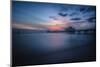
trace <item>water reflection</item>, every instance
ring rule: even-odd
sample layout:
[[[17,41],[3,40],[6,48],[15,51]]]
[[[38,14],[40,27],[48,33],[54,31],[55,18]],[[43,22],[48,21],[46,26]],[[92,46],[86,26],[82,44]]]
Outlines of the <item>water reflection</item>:
[[[95,35],[83,34],[75,34],[59,33],[32,33],[28,34],[14,34],[13,37],[13,55],[14,63],[19,65],[28,64],[36,64],[57,63],[65,62],[82,61],[95,60],[96,54],[94,53],[96,53],[95,49],[96,51],[95,40]]]
[[[14,42],[16,45],[15,44],[16,47],[15,48],[19,47],[23,49],[23,48],[29,50],[27,49],[31,50],[30,49],[34,51],[41,52],[46,52],[50,51],[59,50],[70,48],[77,46],[86,45],[88,45],[95,41],[95,38],[91,35],[83,35],[85,34],[81,35],[73,34],[59,33],[34,33],[32,34],[16,34],[16,36],[14,36]]]

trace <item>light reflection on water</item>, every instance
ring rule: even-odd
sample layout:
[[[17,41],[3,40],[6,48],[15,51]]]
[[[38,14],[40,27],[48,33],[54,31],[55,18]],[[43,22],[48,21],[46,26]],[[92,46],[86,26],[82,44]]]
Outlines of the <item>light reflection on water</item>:
[[[18,47],[33,51],[40,52],[45,52],[54,51],[66,49],[78,46],[85,45],[89,45],[93,42],[94,42],[95,39],[94,39],[92,35],[80,34],[81,35],[76,34],[72,34],[60,33],[34,33],[30,34],[17,34],[15,37],[17,38],[16,42]]]
[[[22,33],[24,34],[14,34],[13,37],[13,42],[12,40],[13,44],[12,48],[13,50],[13,63],[16,65],[22,65],[26,64],[25,65],[29,64],[30,66],[30,64],[34,65],[38,64],[59,63],[71,62],[82,61],[95,61],[96,59],[95,37],[95,35],[87,34],[75,34],[59,33],[32,33],[26,34]]]

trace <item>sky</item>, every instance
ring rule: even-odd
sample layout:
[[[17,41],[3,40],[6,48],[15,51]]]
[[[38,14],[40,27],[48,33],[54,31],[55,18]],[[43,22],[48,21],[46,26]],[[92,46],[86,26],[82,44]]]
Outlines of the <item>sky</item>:
[[[31,29],[38,30],[47,30],[45,29],[54,30],[64,30],[66,28],[71,26],[77,29],[82,29],[95,28],[96,20],[96,7],[94,6],[84,5],[66,4],[50,3],[33,2],[27,2],[17,1],[13,1],[12,4],[12,24],[13,26],[11,27],[15,28],[24,29],[28,29],[33,30]]]

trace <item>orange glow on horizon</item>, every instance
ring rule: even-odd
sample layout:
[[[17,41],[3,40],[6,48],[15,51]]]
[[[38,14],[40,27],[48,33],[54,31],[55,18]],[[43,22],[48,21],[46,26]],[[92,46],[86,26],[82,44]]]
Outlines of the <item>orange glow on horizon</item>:
[[[49,27],[49,30],[54,31],[58,31],[63,30],[63,28],[58,26],[53,26]]]
[[[48,28],[49,30],[54,31],[62,31],[64,29],[65,23],[62,22],[57,20],[55,21],[53,21],[51,22],[49,27]]]

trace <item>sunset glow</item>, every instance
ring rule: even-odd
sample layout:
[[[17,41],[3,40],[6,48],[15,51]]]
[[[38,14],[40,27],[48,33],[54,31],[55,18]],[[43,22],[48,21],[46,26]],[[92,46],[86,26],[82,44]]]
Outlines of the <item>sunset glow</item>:
[[[53,26],[49,27],[49,30],[54,31],[58,31],[63,30],[63,28],[59,26]]]
[[[56,20],[53,21],[50,23],[49,30],[54,31],[59,31],[63,30],[65,24],[61,21],[58,20],[54,21]]]
[[[29,3],[23,2],[25,3],[19,2],[21,3],[17,2],[13,2],[13,7],[12,9],[13,13],[12,15],[13,19],[12,23],[13,21],[12,27],[16,29],[20,29],[31,30],[35,31],[33,30],[42,31],[40,30],[45,31],[49,30],[52,31],[65,31],[66,29],[71,27],[78,30],[81,29],[79,30],[83,29],[81,30],[86,29],[95,29],[96,21],[96,10],[95,6],[90,7],[90,6],[71,5],[59,4],[60,5],[56,4],[57,5],[53,4],[47,4],[33,3],[35,4],[31,3]],[[21,5],[24,4],[26,5]]]

